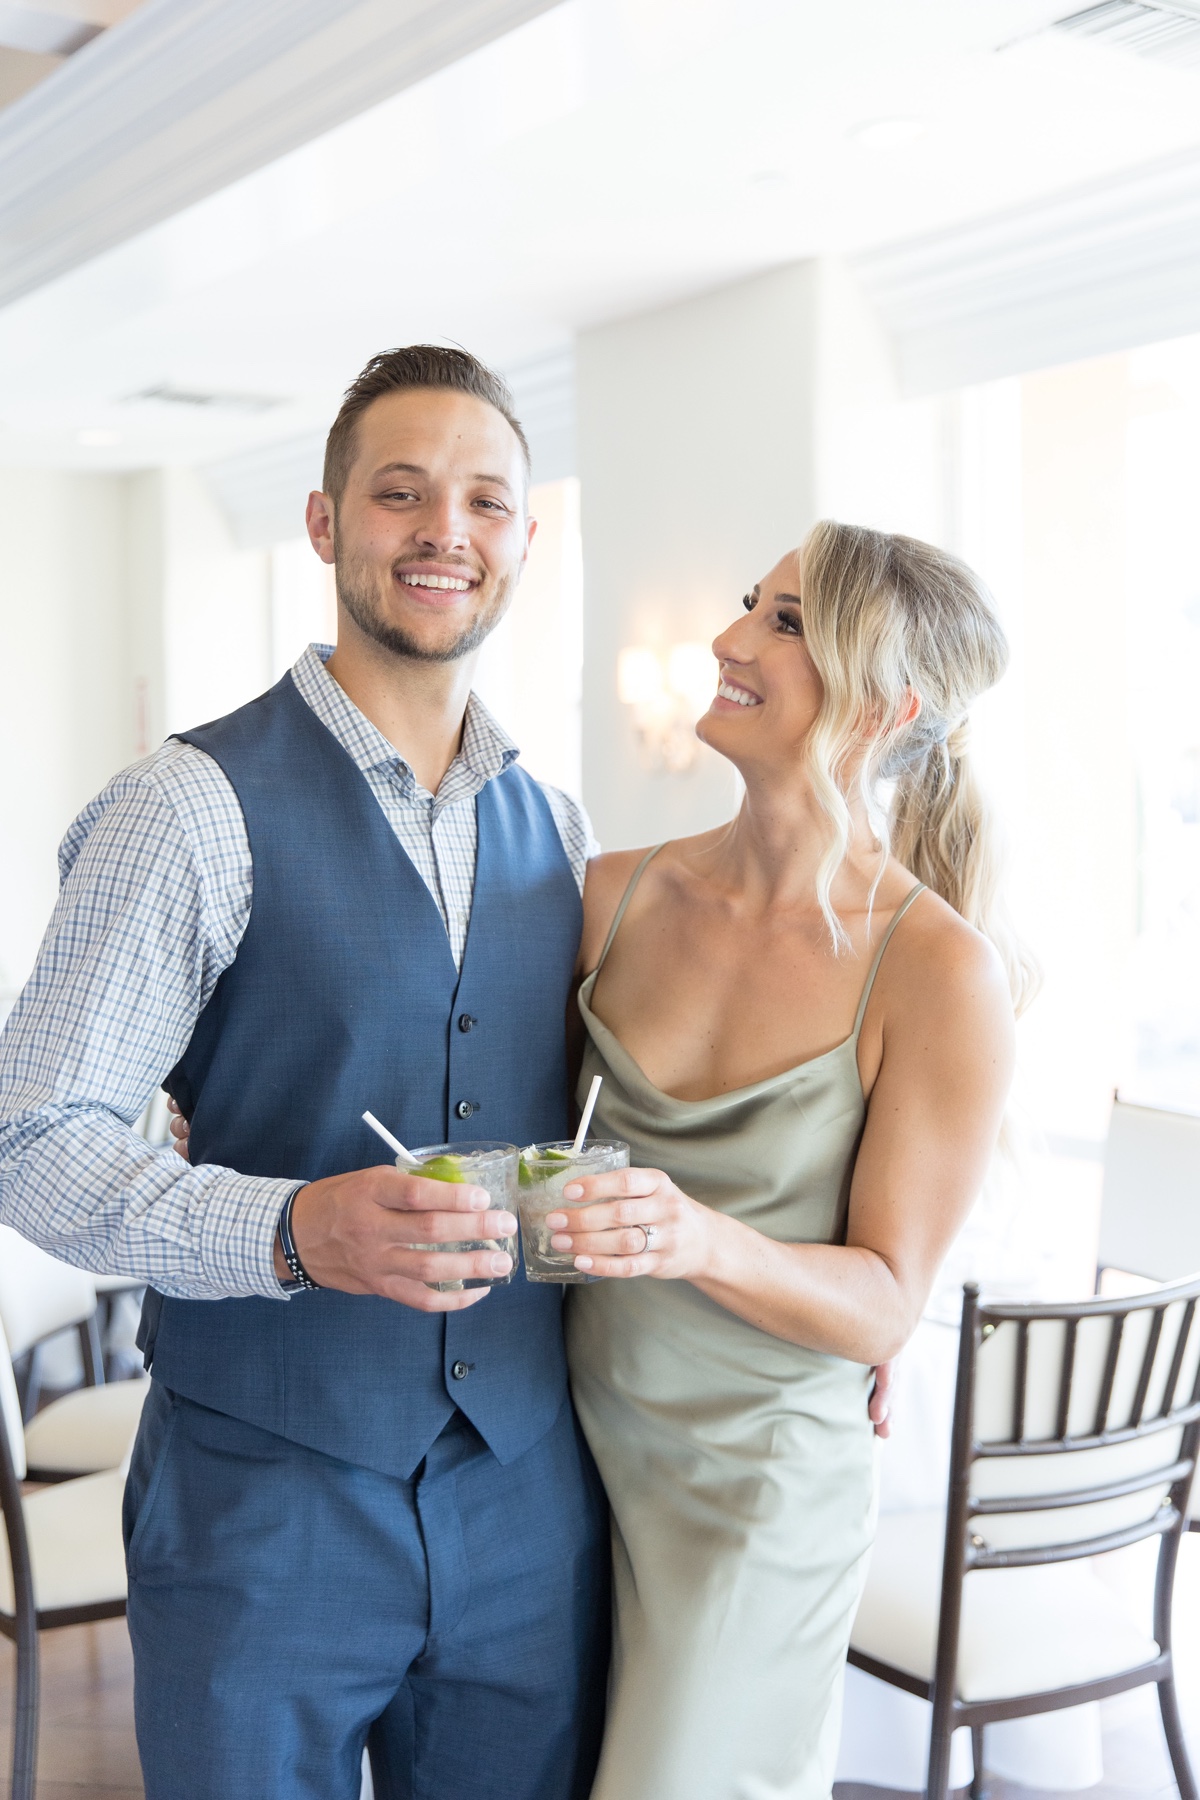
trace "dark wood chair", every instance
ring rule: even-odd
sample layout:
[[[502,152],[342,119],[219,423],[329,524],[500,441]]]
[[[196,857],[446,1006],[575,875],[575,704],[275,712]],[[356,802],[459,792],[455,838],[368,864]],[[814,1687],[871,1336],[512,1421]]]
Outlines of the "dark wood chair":
[[[125,1570],[120,1526],[124,1470],[112,1469],[24,1495],[25,1449],[21,1409],[7,1344],[0,1329],[0,1509],[4,1529],[0,1551],[0,1633],[16,1643],[16,1671],[11,1800],[33,1800],[36,1774],[39,1697],[39,1631],[120,1615],[125,1611]]]
[[[984,1794],[984,1729],[987,1723],[1081,1705],[1154,1682],[1181,1800],[1198,1800],[1182,1731],[1172,1655],[1172,1589],[1200,1439],[1200,1277],[1144,1293],[1058,1305],[981,1304],[975,1284],[965,1286],[946,1511],[895,1513],[883,1516],[851,1642],[851,1664],[932,1703],[926,1800],[947,1800],[951,1736],[962,1725],[972,1729],[976,1799]],[[1088,1560],[1154,1537],[1159,1539],[1150,1626],[1141,1625]]]

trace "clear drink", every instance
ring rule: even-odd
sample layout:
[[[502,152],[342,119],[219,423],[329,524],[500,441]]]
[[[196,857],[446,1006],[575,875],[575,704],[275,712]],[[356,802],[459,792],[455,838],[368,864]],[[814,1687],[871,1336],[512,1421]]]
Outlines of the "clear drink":
[[[518,1153],[516,1146],[495,1141],[424,1146],[412,1151],[421,1167],[412,1169],[398,1157],[397,1167],[427,1179],[480,1186],[492,1197],[491,1210],[517,1213]],[[417,1244],[412,1248],[447,1252],[464,1253],[488,1250],[506,1252],[512,1257],[512,1269],[507,1275],[425,1284],[436,1291],[457,1291],[510,1283],[518,1263],[518,1244],[516,1234],[506,1237]]]
[[[589,1141],[576,1153],[570,1140],[530,1146],[520,1153],[518,1203],[526,1280],[578,1284],[599,1279],[574,1268],[574,1251],[555,1251],[551,1245],[552,1231],[544,1224],[548,1213],[580,1207],[582,1200],[564,1201],[561,1190],[575,1179],[629,1166],[629,1145],[618,1141]]]

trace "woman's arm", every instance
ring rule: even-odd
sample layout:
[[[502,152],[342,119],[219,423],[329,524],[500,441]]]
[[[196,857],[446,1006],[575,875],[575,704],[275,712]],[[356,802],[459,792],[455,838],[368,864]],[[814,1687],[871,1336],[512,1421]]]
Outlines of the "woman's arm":
[[[631,1170],[575,1184],[600,1203],[589,1210],[587,1234],[579,1211],[570,1214],[571,1237],[555,1235],[555,1248],[575,1247],[578,1267],[607,1277],[649,1275],[690,1281],[725,1308],[772,1335],[868,1365],[894,1357],[915,1328],[941,1262],[978,1194],[997,1136],[1012,1075],[1015,1046],[1012,1006],[1002,967],[990,944],[963,927],[938,933],[935,956],[894,957],[883,1016],[883,1053],[853,1174],[846,1245],[782,1244],[684,1195],[659,1171]],[[654,1226],[653,1248],[646,1252],[642,1225]]]

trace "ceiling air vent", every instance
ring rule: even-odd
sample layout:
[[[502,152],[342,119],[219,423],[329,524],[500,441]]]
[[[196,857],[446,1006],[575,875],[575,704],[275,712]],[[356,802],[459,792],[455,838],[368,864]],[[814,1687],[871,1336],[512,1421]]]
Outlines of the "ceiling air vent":
[[[196,410],[224,411],[251,414],[265,412],[284,403],[278,398],[254,393],[209,391],[159,384],[127,396],[124,404],[153,403]]]
[[[1104,0],[1098,4],[1057,19],[1051,29],[1063,33],[1095,40],[1114,48],[1185,68],[1200,68],[1200,0]]]

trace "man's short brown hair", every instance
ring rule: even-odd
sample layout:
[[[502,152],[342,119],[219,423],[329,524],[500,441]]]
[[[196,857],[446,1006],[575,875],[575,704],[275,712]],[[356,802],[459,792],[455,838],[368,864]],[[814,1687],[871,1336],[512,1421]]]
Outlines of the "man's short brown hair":
[[[424,389],[450,389],[469,394],[493,406],[508,421],[520,444],[527,475],[532,467],[528,443],[516,413],[512,392],[501,377],[463,349],[418,344],[389,350],[373,356],[348,389],[326,440],[322,490],[337,504],[341,499],[356,453],[357,419],[374,400],[388,393]]]

